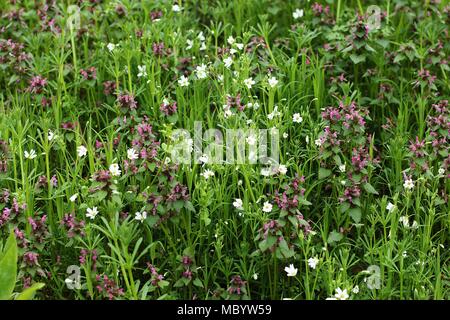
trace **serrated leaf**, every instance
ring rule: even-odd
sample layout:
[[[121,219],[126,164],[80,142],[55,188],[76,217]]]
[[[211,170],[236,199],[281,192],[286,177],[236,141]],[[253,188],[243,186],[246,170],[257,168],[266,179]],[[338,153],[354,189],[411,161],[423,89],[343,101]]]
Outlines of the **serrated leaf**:
[[[319,169],[319,173],[318,177],[319,179],[323,179],[327,177],[332,174],[331,170],[324,168],[320,167]]]
[[[352,208],[349,210],[349,214],[351,218],[352,218],[355,223],[359,223],[361,221],[362,211],[361,213],[361,208],[357,207],[356,208]]]
[[[343,235],[340,233],[336,231],[332,231],[329,235],[327,241],[330,244],[336,242],[338,242],[343,239]]]
[[[377,195],[379,194],[375,189],[370,183],[365,183],[363,187],[364,187],[364,188],[368,193]]]

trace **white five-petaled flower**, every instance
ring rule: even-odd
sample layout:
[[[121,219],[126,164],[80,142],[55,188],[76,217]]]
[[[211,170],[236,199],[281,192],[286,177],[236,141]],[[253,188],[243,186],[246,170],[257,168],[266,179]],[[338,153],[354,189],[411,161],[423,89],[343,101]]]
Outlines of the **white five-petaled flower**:
[[[344,173],[346,170],[346,165],[345,164],[341,164],[340,166],[339,164],[339,171]]]
[[[284,270],[287,274],[288,277],[295,277],[297,274],[298,270],[299,269],[295,268],[293,264],[290,264],[289,267],[285,267]]]
[[[357,294],[359,293],[359,286],[357,285],[352,289],[352,293]]]
[[[135,220],[137,220],[141,222],[142,223],[147,217],[147,212],[145,211],[141,212],[143,213],[140,212],[136,212],[135,215]]]
[[[267,213],[271,212],[272,210],[272,206],[273,208],[272,204],[267,201],[265,202],[264,202],[262,210]]]
[[[395,205],[390,202],[389,202],[386,207],[386,209],[390,212],[392,212],[396,207]]]
[[[409,220],[407,216],[402,216],[399,218],[399,222],[402,223],[403,227],[408,228],[409,228]]]
[[[98,207],[94,207],[91,209],[92,208],[87,208],[87,212],[86,217],[91,218],[89,219],[93,220],[99,212],[97,208]]]
[[[293,122],[297,123],[301,123],[303,120],[303,119],[299,113],[295,113],[293,116]]]
[[[303,17],[304,13],[303,9],[299,9],[297,8],[293,13],[293,17],[294,19],[298,19],[302,17]]]
[[[194,43],[193,40],[187,39],[186,42],[187,45],[185,49],[188,50],[192,49]]]
[[[109,170],[112,176],[116,176],[116,177],[121,175],[121,171],[119,165],[116,163],[114,163],[110,165]]]
[[[225,67],[229,69],[231,66],[233,62],[233,60],[230,56],[228,57],[223,60]]]
[[[268,83],[271,88],[273,88],[278,84],[278,80],[274,77],[272,77],[268,79]]]
[[[208,155],[204,154],[201,156],[200,156],[198,160],[202,163],[205,164],[209,161],[209,159]]]
[[[107,47],[110,52],[112,52],[116,47],[116,45],[112,43],[108,43]]]
[[[37,155],[35,150],[33,149],[29,150],[31,151],[24,151],[24,156],[26,159],[30,159],[31,160],[35,158],[36,158]]]
[[[349,297],[349,293],[348,295],[347,289],[342,290],[342,289],[338,287],[335,291],[336,292],[334,296],[336,300],[347,300]]]
[[[204,64],[200,64],[202,65],[196,67],[196,75],[198,79],[203,79],[207,77],[207,73],[206,68],[208,67]]]
[[[178,83],[181,87],[187,87],[189,84],[189,79],[183,75],[179,78]]]
[[[137,75],[138,78],[143,77],[147,77],[146,65],[145,67],[145,65],[139,65],[138,67],[138,71],[139,71]]]
[[[138,159],[139,155],[138,154],[134,148],[131,148],[127,150],[127,158],[130,160],[134,160]]]
[[[68,199],[72,202],[75,202],[78,196],[78,193],[77,193],[73,195]]]
[[[77,151],[78,157],[82,157],[86,156],[87,152],[88,151],[86,147],[82,145],[81,145],[77,147]]]
[[[308,264],[310,268],[315,269],[319,262],[319,259],[317,257],[313,257],[308,259]]]
[[[444,175],[445,171],[445,169],[443,168],[439,168],[438,173],[440,175]]]
[[[238,198],[237,197],[233,203],[233,205],[236,209],[241,210],[243,209],[243,201],[240,199]]]
[[[51,130],[48,130],[48,141],[52,141],[56,136],[55,135]]]
[[[256,280],[258,279],[258,274],[256,273],[254,273],[252,277],[255,281]]]
[[[282,164],[278,166],[278,171],[281,175],[285,175],[287,172],[287,166]]]
[[[248,89],[251,89],[252,87],[255,83],[255,82],[252,78],[248,78],[244,80],[244,84],[246,85]]]
[[[228,44],[233,45],[235,42],[235,38],[234,40],[233,36],[229,36],[227,40]]]
[[[410,190],[412,190],[414,187],[414,181],[410,178],[408,179],[406,179],[403,185],[405,189]]]
[[[172,7],[172,11],[175,12],[179,12],[183,9],[177,4],[174,4]]]
[[[214,175],[214,172],[211,170],[208,169],[204,171],[201,175],[207,180],[211,177],[215,176]]]
[[[252,134],[250,135],[246,138],[246,142],[251,146],[255,145],[257,141],[256,137],[254,137],[256,136]]]

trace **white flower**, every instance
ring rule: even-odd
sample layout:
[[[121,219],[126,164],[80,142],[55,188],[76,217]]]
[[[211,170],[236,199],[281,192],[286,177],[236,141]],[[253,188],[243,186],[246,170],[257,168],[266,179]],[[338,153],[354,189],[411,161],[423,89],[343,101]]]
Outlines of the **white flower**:
[[[201,65],[196,67],[196,75],[198,79],[203,79],[207,77],[207,73],[206,70],[207,66],[205,64],[201,64]]]
[[[295,277],[297,274],[298,270],[299,269],[295,268],[293,264],[290,264],[289,267],[285,267],[284,270],[287,274],[288,277]]]
[[[233,203],[233,205],[236,209],[241,210],[243,209],[243,201],[240,199],[238,198],[237,197]]]
[[[289,135],[287,134],[289,133],[284,132],[282,136],[284,139],[287,139]]]
[[[357,285],[352,289],[352,293],[357,294],[359,293],[359,286]]]
[[[258,279],[258,274],[256,273],[254,273],[252,277],[255,281],[256,280]]]
[[[91,218],[89,219],[93,220],[99,212],[97,208],[98,207],[94,207],[91,209],[92,208],[87,208],[87,212],[86,217]]]
[[[313,258],[309,258],[308,261],[308,265],[313,269],[315,269],[319,262],[319,259],[316,257],[311,257]]]
[[[28,152],[29,151],[24,151],[24,156],[26,159],[30,159],[31,160],[35,158],[36,158],[37,155],[35,150],[33,149],[32,149]]]
[[[293,13],[293,17],[294,19],[298,19],[302,17],[303,17],[304,13],[303,9],[299,9],[297,8]]]
[[[242,50],[244,46],[245,45],[241,43],[237,43],[235,44],[238,49],[241,50]]]
[[[110,165],[109,170],[112,176],[119,176],[121,175],[121,171],[119,165],[116,163],[114,163]]]
[[[278,84],[278,80],[274,77],[272,77],[268,79],[268,83],[271,88],[273,88]]]
[[[251,89],[252,87],[255,83],[255,82],[252,78],[248,78],[244,80],[244,84],[246,85],[248,89]]]
[[[194,43],[193,40],[187,39],[186,41],[187,45],[186,50],[190,50],[193,46]]]
[[[438,173],[440,175],[444,175],[445,171],[445,169],[443,168],[439,168]]]
[[[71,202],[75,202],[78,196],[77,192],[76,194],[72,195],[69,199]]]
[[[339,164],[339,171],[343,173],[346,171],[346,165],[345,164],[341,164],[340,166]]]
[[[225,67],[229,69],[231,66],[233,62],[233,59],[230,57],[228,57],[223,60]]]
[[[78,147],[77,150],[78,157],[82,157],[86,156],[88,150],[87,149],[85,146],[82,145]]]
[[[284,165],[279,165],[278,167],[278,171],[280,174],[285,175],[287,172],[287,167]]]
[[[175,12],[179,12],[183,9],[177,4],[174,4],[172,7],[172,11]]]
[[[208,169],[204,171],[201,175],[207,180],[211,177],[215,176],[214,175],[214,172],[211,170]]]
[[[178,81],[178,84],[182,87],[187,87],[189,85],[189,81],[188,78],[183,75],[182,75]]]
[[[235,43],[235,39],[231,36],[229,36],[227,40],[228,44],[233,45]]]
[[[395,205],[390,202],[389,202],[386,207],[386,211],[387,209],[390,213],[391,212],[397,207]]]
[[[127,158],[130,160],[135,160],[139,158],[138,154],[134,148],[131,148],[127,150]]]
[[[246,138],[246,142],[251,146],[255,145],[257,140],[256,139],[255,135],[250,135]]]
[[[144,65],[139,65],[138,68],[139,73],[137,75],[138,78],[143,77],[147,77],[146,66]]]
[[[347,290],[348,289],[345,289],[343,290],[338,287],[337,289],[336,287],[334,298],[338,300],[347,300],[349,297]]]
[[[140,213],[142,212],[136,212],[135,215],[135,220],[137,220],[141,222],[142,223],[147,217],[147,212],[143,211],[145,212]]]
[[[402,216],[399,218],[399,222],[403,224],[403,227],[408,228],[409,228],[409,220],[407,216]]]
[[[202,154],[204,155],[200,156],[198,160],[203,163],[204,163],[204,164],[208,162],[209,159],[207,155],[206,154]]]
[[[275,106],[273,112],[267,115],[267,117],[270,121],[271,120],[275,117],[277,116],[281,116],[281,114],[278,110],[278,106]]]
[[[418,222],[414,220],[411,226],[411,229],[418,229],[419,227]]]
[[[201,42],[201,46],[200,46],[199,50],[202,51],[206,50],[206,43],[205,42]]]
[[[55,135],[51,130],[48,130],[48,141],[52,141],[56,136]]]
[[[414,188],[414,182],[411,178],[406,180],[405,181],[403,185],[405,189],[410,190]]]
[[[205,41],[205,37],[203,31],[200,31],[197,37],[198,40],[202,42]]]
[[[116,45],[112,43],[108,43],[107,47],[110,52],[112,52],[116,47]]]
[[[297,123],[301,123],[303,120],[303,119],[299,113],[295,113],[293,116],[293,122]]]
[[[264,168],[262,169],[261,170],[261,175],[266,176],[264,177],[270,176],[271,172],[270,169]]]
[[[320,147],[323,143],[323,140],[320,138],[319,138],[315,140],[315,145]]]
[[[270,203],[266,201],[265,203],[264,201],[263,208],[262,210],[267,213],[271,212],[272,211],[272,207],[273,207],[271,203],[270,205]]]
[[[402,253],[402,257],[405,258],[408,256],[407,253],[407,251],[403,251]]]

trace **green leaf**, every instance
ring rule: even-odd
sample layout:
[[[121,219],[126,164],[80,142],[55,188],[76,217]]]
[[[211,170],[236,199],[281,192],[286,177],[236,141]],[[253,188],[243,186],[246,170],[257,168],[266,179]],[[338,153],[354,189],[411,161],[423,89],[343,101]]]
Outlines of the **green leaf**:
[[[263,252],[272,247],[276,242],[277,238],[273,236],[268,236],[268,238],[260,242],[259,245],[260,250]]]
[[[11,233],[6,243],[4,250],[1,255],[0,260],[0,300],[9,300],[11,297],[15,286],[16,280],[17,268],[18,252],[16,239],[13,233]]]
[[[365,183],[364,185],[364,189],[369,193],[377,195],[379,194],[375,189],[370,183]]]
[[[329,235],[327,242],[330,244],[336,242],[338,242],[343,239],[343,235],[340,233],[336,231],[332,231]]]
[[[197,278],[193,281],[193,284],[198,287],[204,288],[204,286],[201,280]]]
[[[324,168],[320,167],[322,168],[319,168],[319,179],[323,179],[329,176],[330,174],[331,176],[331,170]]]
[[[350,59],[352,60],[354,64],[358,64],[365,61],[365,59],[366,59],[364,55],[360,55],[352,54],[351,56],[350,54]]]
[[[16,300],[32,300],[34,297],[36,292],[44,287],[46,285],[43,283],[35,283],[30,287],[26,289],[18,295],[17,294]]]
[[[349,210],[349,214],[351,218],[352,218],[355,223],[359,223],[361,221],[362,211],[361,213],[361,208],[357,207],[356,208],[352,208]]]

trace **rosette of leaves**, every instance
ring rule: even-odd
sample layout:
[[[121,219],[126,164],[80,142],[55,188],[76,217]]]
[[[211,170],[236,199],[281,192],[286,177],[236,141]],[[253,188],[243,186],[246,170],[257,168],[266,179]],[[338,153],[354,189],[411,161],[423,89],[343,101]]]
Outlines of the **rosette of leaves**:
[[[197,266],[195,261],[194,250],[190,247],[183,250],[183,256],[178,255],[177,259],[180,263],[175,272],[179,275],[179,279],[175,282],[174,287],[184,287],[188,286],[192,284],[193,285],[200,288],[204,288],[203,282],[201,280],[198,276]]]

